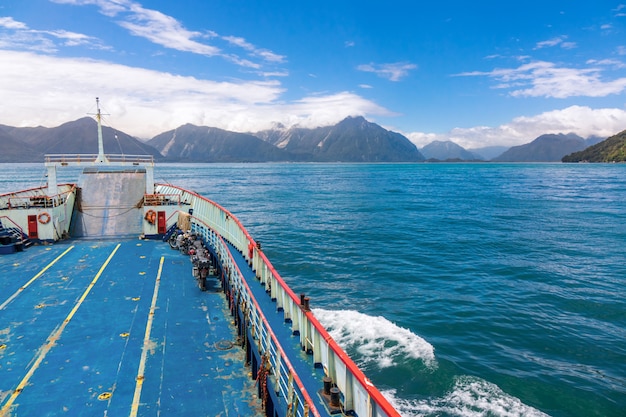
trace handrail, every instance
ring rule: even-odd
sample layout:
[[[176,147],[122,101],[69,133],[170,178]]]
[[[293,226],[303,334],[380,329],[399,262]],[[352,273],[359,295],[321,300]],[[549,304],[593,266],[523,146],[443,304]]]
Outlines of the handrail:
[[[47,194],[47,186],[38,187],[11,193],[0,194],[0,209],[27,208],[33,207],[48,208],[56,207],[62,204],[65,197],[75,192],[76,184],[62,184],[61,187],[66,188],[66,190],[51,196]]]
[[[180,194],[164,194],[158,193],[160,194],[144,194],[144,206],[152,206],[175,205],[180,205]]]
[[[15,196],[22,194],[41,192],[41,196],[45,194],[47,190],[48,185],[42,185],[44,186],[39,186],[26,189],[12,192],[4,193],[0,194],[0,197]],[[60,184],[57,186],[62,187],[67,187],[68,185],[72,189],[76,187],[76,184],[72,183],[69,183],[65,184]]]
[[[257,272],[257,276],[265,286],[266,290],[271,291],[271,297],[276,300],[278,308],[282,308],[286,319],[292,320],[292,330],[300,332],[300,343],[307,350],[313,351],[313,363],[322,365],[326,374],[330,377],[343,394],[345,410],[355,410],[358,416],[378,416],[399,417],[400,415],[395,409],[336,342],[316,318],[313,313],[301,307],[301,301],[285,282],[238,219],[230,212],[218,204],[194,192],[171,185],[157,184],[158,192],[166,194],[179,192],[181,201],[189,203],[193,209],[193,215],[201,220],[240,251]]]
[[[66,164],[73,163],[93,163],[98,158],[98,154],[45,154],[45,164],[54,163]],[[105,156],[108,162],[116,163],[120,162],[131,163],[154,164],[154,157],[151,155],[137,155],[115,154],[106,154]]]
[[[25,234],[23,228],[21,227],[10,218],[11,217],[5,216],[0,216],[0,219],[4,219],[9,221],[13,226],[11,227],[7,227],[6,225],[2,225],[2,221],[1,223],[0,221],[0,226],[1,224],[3,229],[8,230],[15,229],[19,230],[20,234],[23,235]]]
[[[222,236],[193,214],[192,232],[200,234],[206,241],[210,242],[220,257],[221,264],[227,266],[230,285],[238,288],[243,298],[242,302],[244,313],[255,331],[255,341],[259,343],[261,356],[266,355],[270,358],[274,375],[278,378],[279,386],[283,391],[283,398],[289,398],[283,387],[289,387],[292,378],[297,389],[294,393],[300,400],[287,402],[298,406],[298,415],[305,417],[310,413],[314,416],[321,417],[305,387],[293,367],[264,314],[247,283],[241,271],[233,258]],[[286,374],[284,368],[288,370]]]

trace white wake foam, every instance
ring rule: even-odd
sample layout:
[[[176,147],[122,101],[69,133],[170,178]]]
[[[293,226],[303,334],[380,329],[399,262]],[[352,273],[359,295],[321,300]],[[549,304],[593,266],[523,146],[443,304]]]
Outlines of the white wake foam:
[[[381,368],[397,365],[399,360],[409,358],[422,360],[428,367],[436,367],[435,355],[433,346],[423,339],[409,330],[398,326],[381,316],[375,317],[351,310],[336,310],[313,309],[313,313],[329,332],[335,341],[345,350],[356,349],[360,357],[354,360],[363,363],[375,363]]]
[[[339,345],[347,351],[356,350],[358,357],[354,358],[357,363],[366,364],[373,363],[382,368],[399,365],[408,358],[420,360],[427,366],[433,369],[437,368],[433,346],[423,339],[409,330],[398,326],[383,317],[374,317],[351,310],[336,310],[313,309],[314,314]],[[524,404],[517,398],[505,393],[496,385],[476,377],[466,376],[455,377],[452,389],[442,397],[423,399],[409,399],[397,397],[395,389],[381,392],[404,417],[444,416],[465,417],[548,417],[544,413]]]
[[[547,417],[548,415],[538,410],[524,404],[518,399],[505,393],[496,385],[474,377],[462,376],[456,378],[453,389],[445,397],[423,400],[409,400],[396,397],[396,390],[390,390],[381,392],[404,417],[438,416],[443,415],[459,417]]]

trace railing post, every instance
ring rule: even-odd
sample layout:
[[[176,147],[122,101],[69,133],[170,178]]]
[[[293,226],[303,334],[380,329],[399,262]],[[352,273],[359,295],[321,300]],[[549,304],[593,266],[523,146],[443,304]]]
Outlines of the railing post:
[[[145,165],[146,173],[146,194],[154,194],[154,170],[152,166],[147,165],[146,167]]]
[[[276,368],[275,372],[276,376],[276,381],[277,381],[275,389],[276,393],[278,394],[280,390],[280,380],[282,369],[281,364],[282,356],[280,352],[277,348],[276,353]]]
[[[47,169],[48,173],[48,195],[54,195],[58,194],[57,180],[56,169],[56,164],[50,164]]]
[[[346,385],[345,389],[343,393],[344,397],[344,408],[350,410],[354,409],[354,390],[353,385],[354,383],[353,374],[346,369]]]
[[[288,391],[287,400],[289,408],[294,406],[294,392],[293,379],[293,375],[290,371],[288,377]]]
[[[315,328],[311,336],[313,340],[313,356],[314,366],[315,364],[319,364],[322,362],[321,345],[321,337],[319,333]]]
[[[271,336],[270,329],[267,329],[266,331],[265,346],[266,350],[269,354],[270,351],[271,341]]]

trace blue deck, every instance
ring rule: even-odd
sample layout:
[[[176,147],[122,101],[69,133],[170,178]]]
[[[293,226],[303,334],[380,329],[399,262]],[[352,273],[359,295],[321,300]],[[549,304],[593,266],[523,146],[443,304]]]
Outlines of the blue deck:
[[[226,300],[217,287],[201,292],[192,276],[190,260],[161,241],[131,240],[73,240],[51,246],[37,246],[20,253],[0,257],[0,416],[44,416],[69,415],[78,416],[161,415],[194,416],[254,416],[263,414],[249,368],[244,367],[245,351],[237,346],[236,330],[232,327]]]

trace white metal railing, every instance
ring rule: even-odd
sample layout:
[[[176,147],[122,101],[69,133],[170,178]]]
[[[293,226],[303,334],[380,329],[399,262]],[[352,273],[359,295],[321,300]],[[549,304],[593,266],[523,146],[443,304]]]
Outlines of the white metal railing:
[[[266,358],[272,370],[271,375],[276,378],[276,383],[280,398],[285,400],[290,409],[295,408],[295,416],[306,417],[310,415],[321,417],[314,405],[310,396],[294,370],[287,356],[273,332],[261,309],[254,298],[240,270],[230,254],[227,244],[224,239],[200,220],[194,214],[191,231],[201,237],[214,248],[227,275],[225,278],[231,291],[237,294],[237,299],[232,300],[244,314],[246,325],[251,330],[252,338],[249,343],[255,343],[261,356]]]
[[[218,254],[228,269],[233,285],[238,287],[246,295],[244,300],[249,311],[248,318],[257,330],[257,340],[263,352],[270,356],[273,371],[278,379],[278,385],[283,397],[300,404],[298,415],[305,416],[305,404],[309,405],[310,412],[314,415],[319,415],[310,399],[306,390],[293,370],[287,356],[274,336],[272,330],[266,322],[260,309],[253,298],[245,280],[231,257],[224,239],[236,247],[253,266],[258,278],[283,312],[285,320],[291,322],[293,332],[299,332],[301,346],[312,353],[313,358],[312,367],[318,364],[323,367],[324,372],[342,392],[344,410],[352,410],[360,417],[391,417],[400,415],[334,340],[310,311],[301,305],[301,300],[287,285],[238,219],[221,206],[193,192],[169,185],[158,185],[155,192],[163,194],[179,194],[181,203],[188,203],[193,210],[195,232],[201,234],[206,241],[218,250]]]
[[[8,232],[10,235],[21,238],[26,235],[23,228],[13,221],[14,220],[7,216],[0,216],[0,230]]]
[[[180,198],[180,194],[172,194],[168,195],[164,194],[144,194],[144,206],[163,206],[180,205],[181,203]]]
[[[98,154],[49,154],[45,156],[45,164],[70,164],[93,163],[98,158]],[[154,165],[154,159],[152,155],[136,155],[114,154],[106,154],[105,156],[109,163],[128,163],[145,164]]]
[[[20,209],[36,207],[39,208],[53,208],[65,203],[69,195],[75,192],[76,184],[64,184],[59,186],[59,193],[54,195],[48,195],[48,190],[47,186],[25,190],[17,192],[0,195],[0,209]]]

